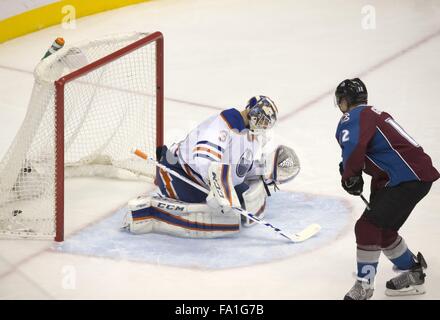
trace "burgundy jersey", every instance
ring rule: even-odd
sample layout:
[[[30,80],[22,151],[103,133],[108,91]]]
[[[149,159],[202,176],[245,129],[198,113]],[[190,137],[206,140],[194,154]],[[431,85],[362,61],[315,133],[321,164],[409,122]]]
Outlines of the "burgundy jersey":
[[[343,115],[339,123],[336,133],[336,138],[342,149],[343,171],[343,180],[359,174],[363,171],[372,177],[371,189],[375,190],[385,186],[395,186],[406,181],[422,181],[431,182],[437,180],[440,176],[439,172],[433,166],[431,158],[425,153],[423,149],[388,113],[380,111],[373,107],[365,105],[359,105]]]

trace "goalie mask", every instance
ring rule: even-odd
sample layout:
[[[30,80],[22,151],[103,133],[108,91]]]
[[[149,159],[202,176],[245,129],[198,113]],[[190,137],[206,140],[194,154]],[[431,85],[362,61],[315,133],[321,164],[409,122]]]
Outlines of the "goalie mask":
[[[251,131],[256,132],[271,129],[274,125],[277,119],[277,115],[278,111],[276,106],[274,102],[269,98],[265,96],[253,96],[248,102],[246,108],[249,112],[248,113],[249,127]]]
[[[265,183],[270,184],[274,183],[277,184],[282,184],[290,181],[298,175],[300,170],[300,164],[299,159],[293,149],[286,146],[279,145],[271,157],[267,160],[266,169],[267,171],[265,177]]]

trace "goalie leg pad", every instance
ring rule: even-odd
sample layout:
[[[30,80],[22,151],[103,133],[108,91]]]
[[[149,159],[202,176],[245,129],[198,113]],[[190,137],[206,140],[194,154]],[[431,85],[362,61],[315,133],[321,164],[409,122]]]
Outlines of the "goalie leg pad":
[[[128,206],[129,208],[125,224],[127,229],[134,234],[139,234],[153,232],[182,237],[195,238],[214,238],[227,236],[233,234],[238,233],[240,229],[240,216],[232,212],[225,214],[214,212],[205,204],[194,204],[156,196],[146,196],[130,201]]]
[[[266,200],[267,194],[262,180],[256,180],[254,181],[250,181],[248,189],[242,193],[243,202],[243,206],[245,210],[251,212],[257,217],[264,220]],[[242,222],[243,226],[248,227],[255,225],[256,223],[248,218],[242,215]]]

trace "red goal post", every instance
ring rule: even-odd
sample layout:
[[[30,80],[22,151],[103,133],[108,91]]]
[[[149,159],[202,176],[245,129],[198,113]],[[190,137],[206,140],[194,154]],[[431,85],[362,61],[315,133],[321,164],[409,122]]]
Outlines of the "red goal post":
[[[164,87],[164,41],[162,32],[154,32],[139,40],[102,58],[91,63],[62,77],[55,82],[55,101],[56,105],[55,120],[56,133],[55,138],[55,146],[60,150],[64,150],[64,89],[66,84],[90,72],[126,55],[135,50],[154,42],[156,43],[156,146],[163,146],[163,124],[164,120],[163,111]],[[55,241],[60,242],[64,241],[64,152],[56,152],[55,169],[55,214],[56,228]]]

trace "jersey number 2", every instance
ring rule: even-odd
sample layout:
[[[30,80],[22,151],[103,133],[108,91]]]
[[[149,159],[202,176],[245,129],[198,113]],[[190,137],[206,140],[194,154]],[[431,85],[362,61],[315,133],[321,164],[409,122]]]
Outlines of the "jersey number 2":
[[[341,136],[341,143],[349,141],[349,130],[345,130],[347,129],[343,130],[342,129]]]

